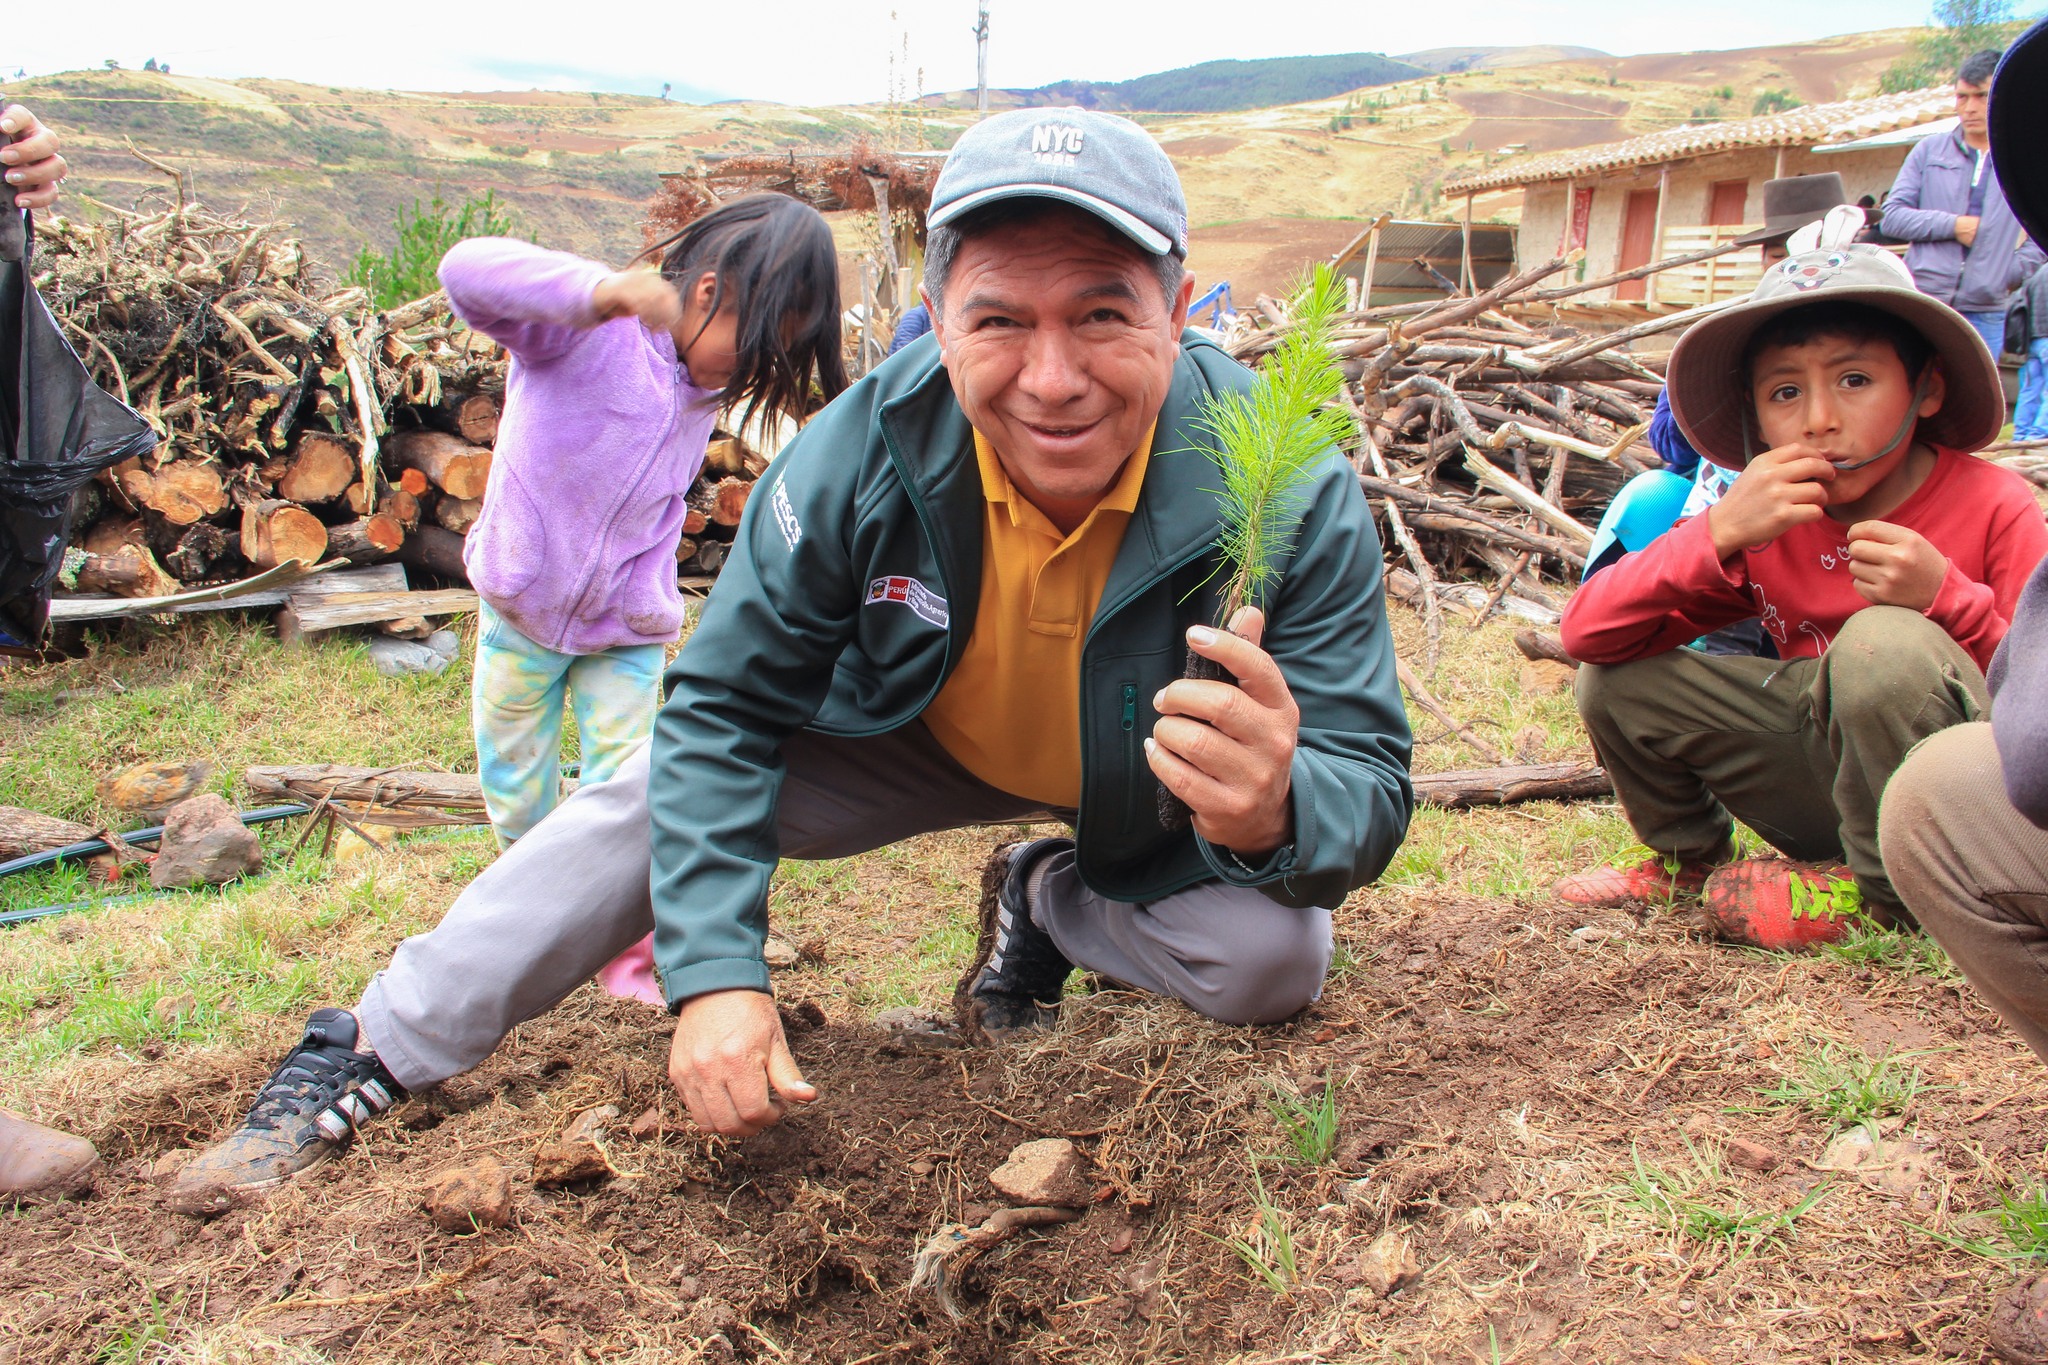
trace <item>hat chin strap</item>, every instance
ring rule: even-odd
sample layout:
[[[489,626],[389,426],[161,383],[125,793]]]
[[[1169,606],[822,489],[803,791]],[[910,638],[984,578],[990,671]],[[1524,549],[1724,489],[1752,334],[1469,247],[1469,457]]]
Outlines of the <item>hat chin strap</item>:
[[[1838,472],[1852,472],[1887,458],[1909,442],[1915,431],[1920,417],[1918,409],[1929,395],[1933,374],[1933,366],[1931,361],[1922,371],[1907,411],[1893,438],[1879,453],[1858,462],[1833,465]],[[1744,446],[1743,464],[1745,469],[1753,458],[1749,416],[1745,415],[1743,424]]]

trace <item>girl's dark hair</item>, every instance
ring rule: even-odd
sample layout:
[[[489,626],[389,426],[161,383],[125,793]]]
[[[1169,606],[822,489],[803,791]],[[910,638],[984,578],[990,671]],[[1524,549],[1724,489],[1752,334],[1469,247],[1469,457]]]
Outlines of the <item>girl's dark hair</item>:
[[[738,424],[745,427],[763,407],[801,421],[812,409],[812,383],[827,402],[847,387],[842,351],[838,261],[829,226],[818,212],[800,200],[776,193],[756,193],[726,203],[645,250],[642,259],[659,256],[662,276],[685,291],[707,271],[716,277],[711,315],[730,308],[737,316],[737,364],[722,397],[729,409],[744,410]]]
[[[1883,341],[1892,348],[1912,381],[1917,381],[1936,351],[1915,325],[1894,314],[1859,301],[1845,300],[1820,302],[1788,310],[1759,327],[1745,346],[1741,370],[1746,387],[1752,382],[1756,360],[1767,347],[1797,347],[1823,337],[1836,337],[1856,342]]]

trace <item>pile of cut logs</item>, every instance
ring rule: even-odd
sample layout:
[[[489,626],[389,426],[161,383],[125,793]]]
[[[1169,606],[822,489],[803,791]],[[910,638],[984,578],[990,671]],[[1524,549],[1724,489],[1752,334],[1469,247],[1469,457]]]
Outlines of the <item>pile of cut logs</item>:
[[[503,350],[458,322],[441,293],[380,313],[361,289],[322,290],[302,247],[277,225],[235,221],[185,203],[150,215],[108,211],[99,223],[54,218],[39,231],[35,282],[97,381],[142,413],[162,438],[153,456],[109,470],[83,493],[74,517],[75,558],[64,583],[77,591],[148,599],[241,578],[293,559],[309,565],[343,558],[357,565],[395,559],[451,580],[463,580],[462,540],[479,513],[493,458],[506,365]],[[720,440],[695,491],[678,576],[700,583],[718,570],[762,460],[736,439]]]
[[[1578,579],[1600,515],[1627,478],[1661,462],[1642,441],[1663,377],[1623,347],[1633,339],[1685,326],[1719,304],[1654,319],[1637,326],[1592,337],[1534,320],[1544,303],[1612,283],[1610,278],[1546,291],[1538,286],[1567,266],[1562,258],[1523,272],[1476,296],[1358,311],[1346,315],[1336,340],[1360,432],[1352,453],[1360,480],[1381,518],[1390,557],[1389,591],[1422,611],[1429,627],[1431,669],[1446,606],[1483,618],[1500,610],[1537,623],[1555,623],[1561,602],[1556,585]],[[1284,304],[1262,297],[1227,340],[1235,354],[1255,367],[1288,325]]]

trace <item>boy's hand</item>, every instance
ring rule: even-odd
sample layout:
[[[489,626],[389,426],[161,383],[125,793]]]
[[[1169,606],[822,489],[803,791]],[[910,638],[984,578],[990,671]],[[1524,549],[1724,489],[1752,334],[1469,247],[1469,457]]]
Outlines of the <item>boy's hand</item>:
[[[27,109],[17,104],[8,104],[0,110],[0,162],[8,189],[13,192],[13,204],[19,208],[48,208],[57,201],[60,183],[70,168],[58,153],[58,138]]]
[[[1767,544],[1792,527],[1822,519],[1828,499],[1827,485],[1835,476],[1835,468],[1826,458],[1805,444],[1794,444],[1769,450],[1755,457],[1706,516],[1717,556],[1725,561],[1743,549]]]
[[[1872,604],[1900,606],[1924,613],[1932,606],[1947,575],[1948,559],[1917,532],[1886,522],[1874,520],[1853,524],[1848,533],[1851,556],[1850,568],[1856,591]]]
[[[634,316],[651,331],[668,331],[681,321],[683,309],[681,296],[674,287],[658,273],[637,270],[613,273],[602,279],[592,292],[592,307],[600,319],[606,321],[625,316]]]

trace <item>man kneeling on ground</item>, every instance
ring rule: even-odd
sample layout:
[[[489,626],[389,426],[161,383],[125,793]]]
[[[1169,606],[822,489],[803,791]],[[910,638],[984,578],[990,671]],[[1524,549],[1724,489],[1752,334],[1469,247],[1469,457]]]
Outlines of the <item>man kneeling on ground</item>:
[[[1075,831],[1009,849],[971,988],[973,1022],[993,1040],[1048,1025],[1074,967],[1180,1000],[1227,1023],[1277,1021],[1318,996],[1332,950],[1329,908],[1382,871],[1407,829],[1410,739],[1395,677],[1373,520],[1350,468],[1332,451],[1312,484],[1278,590],[1227,633],[1206,627],[1216,609],[1219,482],[1199,403],[1254,381],[1214,345],[1182,332],[1194,282],[1185,272],[1185,204],[1172,164],[1142,129],[1115,117],[1068,108],[997,115],[961,138],[934,189],[924,288],[935,326],[822,411],[765,474],[703,620],[674,665],[652,744],[607,783],[581,790],[484,872],[433,931],[406,941],[354,1010],[319,1010],[236,1133],[191,1161],[172,1190],[172,1206],[200,1213],[317,1164],[399,1097],[477,1066],[515,1024],[546,1011],[653,926],[656,960],[676,1023],[670,1077],[699,1125],[747,1137],[815,1096],[786,1048],[763,961],[769,881],[780,857],[841,858],[922,833],[1050,811]],[[1161,782],[1193,809],[1193,829],[1162,829],[1155,799]],[[1181,679],[1188,647],[1224,666],[1242,685]]]

